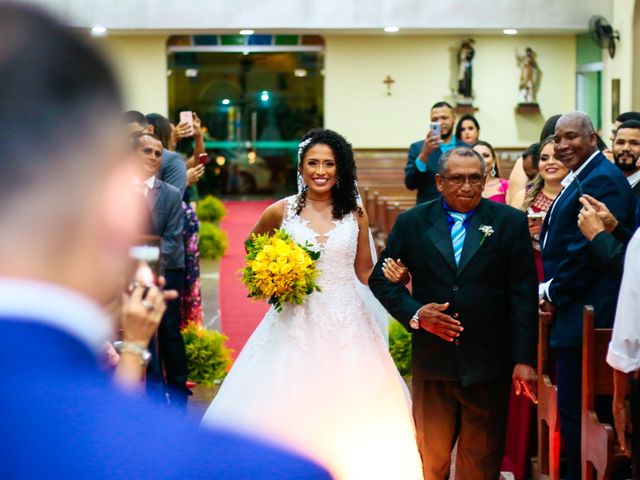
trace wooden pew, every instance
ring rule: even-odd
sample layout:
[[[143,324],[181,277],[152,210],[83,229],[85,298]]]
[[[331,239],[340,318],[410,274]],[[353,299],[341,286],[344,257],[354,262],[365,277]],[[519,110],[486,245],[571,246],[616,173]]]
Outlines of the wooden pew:
[[[551,381],[550,373],[553,367],[549,347],[549,325],[539,320],[538,363],[537,367],[538,381],[538,411],[537,415],[538,429],[538,464],[539,472],[548,476],[548,480],[560,480],[560,425],[557,404],[557,388]]]
[[[599,480],[606,480],[610,478],[615,466],[626,460],[625,455],[619,450],[612,426],[600,422],[594,410],[596,395],[613,395],[613,370],[606,362],[606,356],[613,329],[594,329],[594,311],[593,306],[584,306],[583,317],[582,366],[582,395],[581,422],[582,432],[581,444],[582,480],[588,480],[595,478]]]

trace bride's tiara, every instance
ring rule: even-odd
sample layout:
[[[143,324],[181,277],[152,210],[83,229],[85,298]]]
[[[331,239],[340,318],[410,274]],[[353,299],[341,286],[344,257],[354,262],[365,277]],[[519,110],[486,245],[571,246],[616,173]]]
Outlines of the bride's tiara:
[[[309,138],[301,142],[298,147],[298,163],[302,163],[302,154],[305,147],[311,143],[312,139],[312,137]]]

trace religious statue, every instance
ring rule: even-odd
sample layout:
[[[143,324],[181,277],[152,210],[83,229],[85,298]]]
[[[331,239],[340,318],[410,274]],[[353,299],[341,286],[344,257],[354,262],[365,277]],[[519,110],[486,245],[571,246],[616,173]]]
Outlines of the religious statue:
[[[470,103],[472,96],[472,83],[473,65],[472,63],[475,52],[473,45],[476,42],[472,39],[468,39],[463,41],[457,53],[458,67],[458,95],[463,98],[463,103]]]
[[[537,62],[535,58],[536,54],[531,48],[527,47],[524,55],[519,55],[516,49],[516,58],[518,66],[521,70],[519,83],[520,101],[521,104],[537,104],[537,99],[536,101],[539,74],[539,70]]]

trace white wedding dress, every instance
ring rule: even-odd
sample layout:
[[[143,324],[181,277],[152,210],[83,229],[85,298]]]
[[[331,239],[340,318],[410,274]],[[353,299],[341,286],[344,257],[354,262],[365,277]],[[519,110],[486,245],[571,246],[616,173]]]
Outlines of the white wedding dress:
[[[353,213],[336,222],[327,234],[317,235],[306,220],[295,214],[294,196],[286,199],[285,217],[281,226],[299,243],[309,242],[322,253],[316,265],[320,272],[318,283],[322,290],[309,295],[303,305],[286,305],[280,314],[271,308],[246,344],[202,420],[203,425],[227,426],[278,443],[307,455],[325,466],[340,480],[366,480],[383,479],[422,480],[422,468],[415,438],[415,429],[411,413],[409,393],[388,352],[386,344],[374,319],[356,290],[354,265],[359,227]]]

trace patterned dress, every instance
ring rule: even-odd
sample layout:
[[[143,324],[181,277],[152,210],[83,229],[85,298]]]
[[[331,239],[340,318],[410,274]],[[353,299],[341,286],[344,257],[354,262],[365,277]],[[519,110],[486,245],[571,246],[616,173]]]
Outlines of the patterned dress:
[[[182,321],[183,325],[191,322],[202,326],[203,318],[200,282],[200,256],[198,244],[199,242],[199,222],[195,212],[187,202],[183,201],[182,206],[184,218],[183,237],[185,248],[185,275],[184,290],[181,301],[182,317]]]

